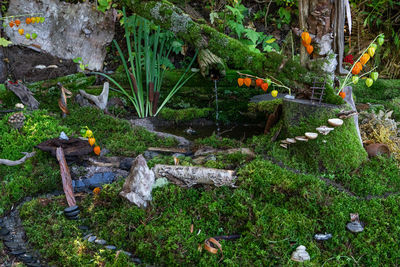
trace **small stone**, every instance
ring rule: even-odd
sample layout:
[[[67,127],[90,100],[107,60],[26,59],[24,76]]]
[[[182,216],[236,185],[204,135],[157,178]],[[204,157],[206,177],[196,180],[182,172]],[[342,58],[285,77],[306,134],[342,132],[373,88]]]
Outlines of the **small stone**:
[[[30,254],[27,254],[25,253],[18,256],[18,257],[21,261],[26,262],[31,262],[33,258]]]
[[[67,217],[68,220],[79,220],[80,219],[79,214],[78,215],[71,217]]]
[[[19,248],[20,248],[20,244],[19,244],[15,242],[4,242],[4,245],[11,250],[15,250]]]
[[[66,133],[62,131],[60,134],[59,139],[64,140],[69,140],[68,136],[65,134]]]
[[[101,245],[105,245],[107,242],[105,240],[101,239],[96,239],[95,242],[96,244]]]
[[[360,222],[358,221],[353,221],[355,222],[351,222],[346,225],[347,229],[352,232],[355,233],[361,232],[365,229],[364,228]]]
[[[121,250],[123,251],[120,252],[128,256],[129,257],[133,256],[132,255],[132,253],[125,251]]]
[[[112,250],[116,250],[116,247],[112,245],[108,245],[104,247],[107,249]]]
[[[6,236],[11,232],[6,228],[1,228],[0,231],[0,236]]]
[[[64,209],[64,213],[70,213],[75,211],[79,209],[79,207],[75,205],[76,206],[67,207],[69,208]]]
[[[86,240],[92,236],[94,235],[90,233],[83,237],[84,240]]]
[[[133,258],[132,261],[137,264],[142,264],[142,261],[138,258]]]
[[[297,262],[301,262],[310,260],[310,257],[307,251],[305,246],[302,245],[298,247],[297,246],[296,251],[294,251],[291,257],[292,260]]]
[[[315,240],[320,241],[324,241],[329,239],[332,238],[332,234],[315,234],[314,237]]]
[[[93,235],[88,238],[88,242],[93,243],[97,238],[97,237]]]
[[[15,256],[21,255],[25,253],[27,251],[23,249],[16,249],[18,250],[13,250],[9,253]]]
[[[74,217],[77,216],[80,212],[79,208],[78,210],[73,211],[68,213],[65,213],[66,216],[70,218],[70,217]]]

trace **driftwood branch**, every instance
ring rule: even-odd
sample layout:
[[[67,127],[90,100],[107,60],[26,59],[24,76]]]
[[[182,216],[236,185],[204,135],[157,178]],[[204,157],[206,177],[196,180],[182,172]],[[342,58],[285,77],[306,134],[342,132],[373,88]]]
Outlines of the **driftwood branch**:
[[[224,170],[209,168],[200,167],[168,165],[157,165],[153,168],[156,178],[166,178],[177,185],[190,187],[197,184],[208,184],[218,186],[226,186],[235,187],[234,184],[237,178],[234,171],[230,170]]]
[[[32,157],[37,153],[35,152],[28,153],[26,152],[22,152],[21,153],[26,155],[24,157],[20,159],[15,161],[4,159],[0,159],[0,166],[1,164],[9,166],[14,166],[19,165],[23,163],[28,159]]]
[[[107,82],[105,82],[103,86],[103,88],[102,93],[98,96],[92,95],[87,93],[83,90],[79,90],[81,95],[91,101],[99,108],[102,110],[106,110],[108,101],[109,93],[109,83]]]
[[[5,82],[7,88],[18,96],[23,104],[33,110],[38,109],[39,105],[39,102],[33,97],[33,93],[24,85],[22,83],[12,84],[9,82]]]
[[[62,147],[58,147],[56,150],[56,156],[60,166],[60,172],[62,180],[63,185],[63,189],[65,193],[67,202],[70,207],[75,206],[76,202],[74,194],[72,185],[72,181],[70,173],[65,157]]]

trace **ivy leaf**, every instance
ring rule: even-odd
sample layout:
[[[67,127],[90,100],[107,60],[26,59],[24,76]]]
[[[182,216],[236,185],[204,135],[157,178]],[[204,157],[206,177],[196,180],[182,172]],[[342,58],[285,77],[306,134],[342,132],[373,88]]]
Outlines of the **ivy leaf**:
[[[4,47],[6,47],[11,44],[12,44],[12,42],[7,40],[4,38],[0,38],[0,45]]]

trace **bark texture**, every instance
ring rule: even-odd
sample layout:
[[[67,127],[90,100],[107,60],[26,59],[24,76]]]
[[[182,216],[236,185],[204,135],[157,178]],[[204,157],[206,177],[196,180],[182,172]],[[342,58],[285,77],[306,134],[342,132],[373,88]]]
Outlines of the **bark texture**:
[[[210,168],[198,167],[187,166],[165,165],[157,165],[153,168],[156,178],[166,178],[177,185],[190,187],[199,184],[205,184],[214,185],[218,187],[222,186],[226,186],[235,187],[234,184],[237,178],[235,172],[231,170],[223,170]]]
[[[23,104],[33,110],[38,109],[39,105],[39,103],[34,97],[32,92],[24,85],[22,83],[12,84],[10,82],[6,82],[6,87],[18,96]]]
[[[14,161],[6,159],[0,159],[0,166],[1,164],[9,166],[14,166],[19,165],[23,163],[28,159],[32,157],[37,153],[35,152],[30,153],[24,152],[21,153],[26,155],[22,158],[18,160]]]
[[[70,207],[75,206],[76,202],[74,194],[72,185],[72,181],[70,173],[65,157],[63,149],[59,146],[56,151],[56,156],[60,166],[60,172],[62,180],[64,193],[65,193],[67,202]]]

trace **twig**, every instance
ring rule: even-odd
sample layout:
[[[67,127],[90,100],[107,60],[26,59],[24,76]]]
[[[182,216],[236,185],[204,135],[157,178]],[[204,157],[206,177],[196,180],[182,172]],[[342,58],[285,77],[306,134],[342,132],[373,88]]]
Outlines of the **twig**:
[[[13,15],[12,15],[4,17],[1,17],[0,20],[5,20],[9,18],[15,18],[28,16],[39,15],[43,15],[43,13],[31,13],[27,14]]]
[[[6,165],[9,166],[14,166],[19,165],[23,163],[28,159],[32,157],[37,153],[35,152],[28,153],[26,152],[21,152],[21,153],[26,155],[24,157],[20,159],[15,161],[4,159],[0,159],[0,164]]]
[[[283,83],[272,76],[266,74],[264,74],[270,78],[272,83],[274,84],[278,87],[284,88],[289,90],[289,95],[291,95],[291,89],[283,84]],[[242,72],[237,71],[238,74],[242,76],[252,77],[252,78],[256,79],[260,79],[264,81],[265,83],[266,79],[264,78],[260,78],[260,77],[248,74],[240,73]]]

